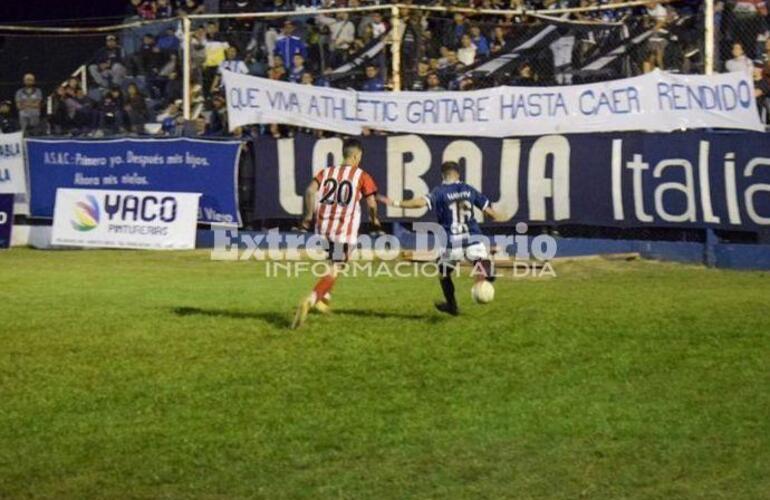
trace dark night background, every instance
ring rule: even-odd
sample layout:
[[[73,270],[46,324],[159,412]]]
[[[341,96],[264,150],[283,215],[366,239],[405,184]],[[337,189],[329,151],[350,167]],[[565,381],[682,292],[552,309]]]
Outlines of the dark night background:
[[[65,19],[121,16],[124,12],[129,0],[0,0],[0,22],[5,24],[11,21],[41,21]]]
[[[104,35],[55,35],[23,34],[7,31],[0,31],[0,100],[12,100],[15,92],[19,87],[24,73],[31,72],[37,76],[38,83],[46,95],[81,65],[88,62],[95,52],[104,42]],[[128,0],[0,0],[0,25],[19,24],[38,26],[91,26],[120,23],[126,11]]]

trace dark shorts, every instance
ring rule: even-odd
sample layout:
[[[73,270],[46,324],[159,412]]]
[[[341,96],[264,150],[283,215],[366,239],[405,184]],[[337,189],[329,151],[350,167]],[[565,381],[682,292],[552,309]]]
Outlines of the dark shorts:
[[[326,239],[327,249],[327,259],[335,263],[347,263],[351,249],[351,245],[347,243],[332,242]]]

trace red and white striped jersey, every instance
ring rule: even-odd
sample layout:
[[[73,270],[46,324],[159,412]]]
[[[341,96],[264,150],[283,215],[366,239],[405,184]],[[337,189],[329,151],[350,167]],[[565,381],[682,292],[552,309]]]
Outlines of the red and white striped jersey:
[[[316,233],[333,242],[355,244],[357,239],[361,215],[360,201],[365,197],[376,194],[378,188],[371,176],[360,168],[343,165],[325,168],[317,173],[314,178],[319,184],[319,192],[316,198]]]

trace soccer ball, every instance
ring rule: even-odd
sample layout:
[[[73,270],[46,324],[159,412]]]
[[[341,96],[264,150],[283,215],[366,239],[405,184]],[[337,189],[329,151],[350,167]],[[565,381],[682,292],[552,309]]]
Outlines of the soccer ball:
[[[481,304],[485,304],[490,302],[494,299],[495,291],[494,286],[488,280],[484,280],[478,282],[474,284],[471,290],[471,294],[474,302]]]

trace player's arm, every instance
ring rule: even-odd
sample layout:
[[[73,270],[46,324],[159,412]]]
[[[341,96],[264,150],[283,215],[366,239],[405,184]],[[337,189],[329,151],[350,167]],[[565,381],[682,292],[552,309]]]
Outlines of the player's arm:
[[[401,208],[414,209],[426,207],[428,204],[426,197],[420,197],[407,200],[392,200],[390,204],[394,207]]]
[[[494,221],[498,221],[502,222],[502,221],[506,220],[503,215],[499,212],[492,208],[490,203],[483,211],[484,215]]]
[[[382,226],[378,216],[377,209],[377,199],[376,195],[370,195],[365,198],[369,214],[369,218],[373,228],[376,231],[382,231]]]
[[[370,222],[374,233],[383,233],[381,222],[378,217],[377,206],[377,202],[385,203],[387,198],[379,194],[377,186],[372,177],[368,173],[363,172],[360,182],[359,187],[362,196],[362,200],[365,201],[367,208]]]
[[[503,221],[507,220],[502,214],[494,209],[490,201],[487,197],[477,190],[473,189],[473,193],[472,203],[479,209],[480,209],[485,216],[493,221]]]
[[[311,226],[314,213],[316,196],[319,188],[319,184],[318,180],[314,178],[305,190],[304,199],[304,203],[303,218],[301,224],[300,224],[303,229],[308,230]]]

